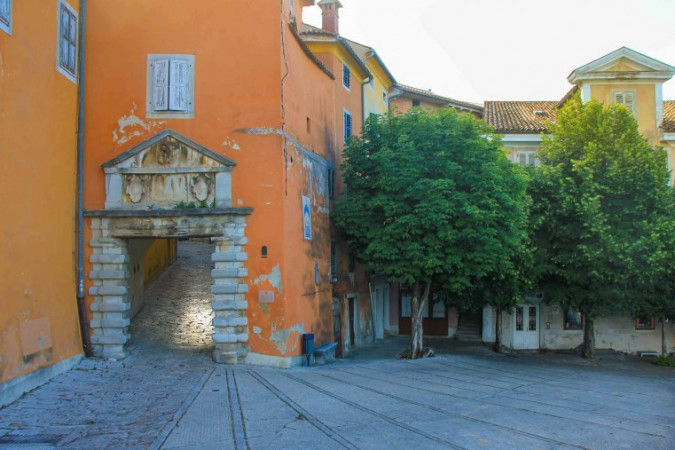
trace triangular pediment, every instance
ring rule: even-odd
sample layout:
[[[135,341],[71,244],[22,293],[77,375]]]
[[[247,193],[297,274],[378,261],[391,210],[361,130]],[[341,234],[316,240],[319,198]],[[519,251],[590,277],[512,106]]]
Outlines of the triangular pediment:
[[[623,79],[644,79],[667,80],[671,78],[675,73],[675,67],[669,65],[631,49],[626,47],[621,48],[576,69],[568,76],[568,80],[573,83],[594,79],[596,80],[622,78]]]
[[[235,162],[203,146],[172,130],[167,129],[101,165],[103,169],[111,169],[144,169],[148,170],[157,169],[190,168],[227,167],[236,166]]]

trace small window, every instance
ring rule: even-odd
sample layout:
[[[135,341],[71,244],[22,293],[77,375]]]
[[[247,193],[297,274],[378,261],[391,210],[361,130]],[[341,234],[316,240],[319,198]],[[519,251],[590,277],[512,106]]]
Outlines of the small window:
[[[582,330],[584,326],[582,313],[572,308],[568,308],[565,314],[563,322],[564,328],[566,330]]]
[[[612,91],[612,100],[615,104],[620,105],[624,105],[635,117],[635,95],[634,91]]]
[[[73,82],[77,82],[77,59],[78,21],[78,17],[76,12],[69,4],[64,1],[59,1],[59,9],[57,61],[57,70]]]
[[[641,316],[636,317],[635,322],[635,330],[655,330],[655,319],[651,317],[641,315]]]
[[[388,97],[386,91],[383,91],[382,94],[382,98],[384,105],[388,105]]]
[[[540,160],[538,159],[535,151],[519,151],[514,153],[514,161],[524,166],[537,166],[540,164]]]
[[[420,101],[418,100],[412,100],[412,106],[415,107],[419,107],[420,105]]]
[[[147,83],[147,116],[155,118],[194,118],[194,55],[161,55],[155,54],[148,56]]]
[[[342,79],[343,85],[346,89],[350,90],[351,80],[351,76],[350,69],[344,62],[343,64],[343,72]]]
[[[401,292],[401,317],[411,317],[411,297],[410,293],[405,292]]]
[[[343,121],[344,141],[346,142],[352,135],[352,118],[351,114],[347,111],[344,111],[343,117]]]
[[[0,0],[0,29],[10,35],[12,34],[12,0]]]

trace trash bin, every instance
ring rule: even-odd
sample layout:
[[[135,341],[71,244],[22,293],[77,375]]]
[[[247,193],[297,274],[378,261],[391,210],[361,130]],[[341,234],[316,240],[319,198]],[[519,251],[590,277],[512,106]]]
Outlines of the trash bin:
[[[311,358],[314,352],[314,335],[310,333],[302,334],[303,344],[304,349],[307,360],[307,365],[310,366]]]

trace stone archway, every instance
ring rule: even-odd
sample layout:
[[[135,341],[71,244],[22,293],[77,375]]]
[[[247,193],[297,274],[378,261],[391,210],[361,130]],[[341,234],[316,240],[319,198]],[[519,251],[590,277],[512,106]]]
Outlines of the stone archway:
[[[248,352],[247,285],[244,280],[248,275],[244,264],[247,259],[245,230],[247,217],[253,211],[249,208],[232,208],[230,172],[235,163],[171,130],[166,130],[102,165],[106,175],[106,195],[105,210],[85,211],[85,216],[91,219],[90,262],[94,265],[89,277],[93,284],[89,291],[92,298],[91,342],[94,355],[106,358],[124,358],[125,347],[130,337],[128,330],[131,319],[130,278],[128,239],[135,238],[168,238],[211,237],[216,245],[212,258],[215,267],[212,271],[214,302],[214,360],[220,363],[235,364],[244,360]]]

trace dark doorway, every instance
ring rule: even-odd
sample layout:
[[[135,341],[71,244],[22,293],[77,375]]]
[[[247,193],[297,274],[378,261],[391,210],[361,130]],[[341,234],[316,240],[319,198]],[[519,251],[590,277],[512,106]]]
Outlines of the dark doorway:
[[[355,311],[354,304],[355,298],[351,296],[348,300],[348,305],[349,327],[349,336],[350,334],[349,343],[352,348],[355,344]]]

